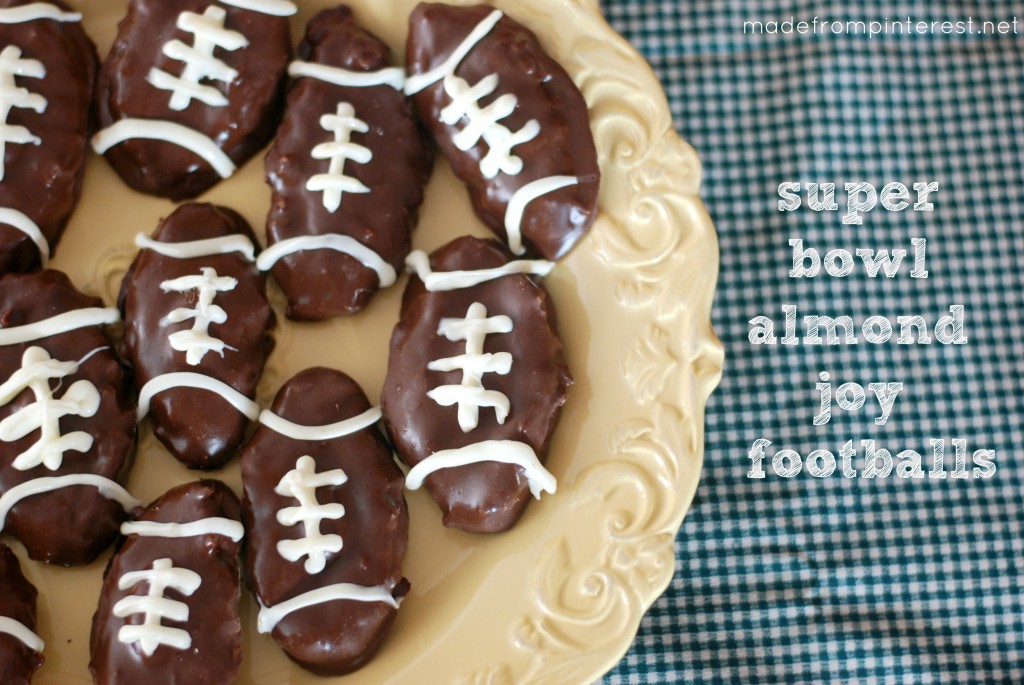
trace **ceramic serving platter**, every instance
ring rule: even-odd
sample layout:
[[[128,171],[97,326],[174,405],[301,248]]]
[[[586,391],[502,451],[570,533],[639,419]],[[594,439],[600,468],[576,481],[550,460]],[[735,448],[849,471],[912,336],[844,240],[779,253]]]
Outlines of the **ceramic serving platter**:
[[[615,664],[629,647],[643,613],[666,587],[674,571],[673,541],[697,487],[702,458],[704,405],[721,374],[722,350],[708,320],[719,260],[714,228],[699,199],[700,164],[693,150],[675,134],[663,91],[644,60],[603,21],[596,0],[499,0],[493,4],[537,32],[545,48],[566,66],[588,101],[603,176],[599,217],[591,233],[545,281],[555,301],[575,383],[551,448],[548,467],[559,480],[558,492],[532,504],[516,528],[498,536],[476,536],[443,528],[435,506],[423,491],[409,492],[410,546],[404,570],[413,587],[380,653],[358,673],[334,680],[314,677],[291,663],[268,636],[256,633],[254,600],[244,595],[244,662],[238,683],[260,685],[430,683],[434,684],[590,683]],[[174,205],[130,191],[100,157],[89,160],[82,202],[51,265],[68,272],[77,286],[114,304],[122,275],[135,255],[134,234],[151,231]],[[272,293],[280,318],[275,349],[256,399],[266,406],[282,383],[297,371],[315,364],[338,368],[353,376],[376,402],[385,376],[388,341],[398,313],[404,278],[359,315],[320,324],[296,324],[283,319],[283,295]],[[109,552],[87,568],[49,568],[27,560],[16,543],[26,574],[40,589],[39,631],[46,643],[46,663],[33,681],[39,685],[73,685],[92,682],[87,668],[89,630]],[[427,252],[461,234],[490,235],[472,213],[466,192],[442,160],[436,164],[413,244]],[[149,502],[175,484],[199,478],[169,456],[144,423],[129,490]],[[201,199],[237,208],[261,234],[270,201],[260,155]],[[412,0],[360,0],[351,3],[360,22],[387,42],[401,60]],[[125,0],[79,0],[69,3],[84,13],[84,26],[104,56],[125,10]],[[324,0],[297,0],[301,10],[292,20],[296,42],[311,15],[330,4]],[[238,460],[214,474],[240,492]]]

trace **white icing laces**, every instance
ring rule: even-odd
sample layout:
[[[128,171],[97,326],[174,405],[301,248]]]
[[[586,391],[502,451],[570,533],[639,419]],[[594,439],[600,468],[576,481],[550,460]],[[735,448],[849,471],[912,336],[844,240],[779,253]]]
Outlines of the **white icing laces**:
[[[35,402],[22,407],[0,422],[0,441],[15,442],[39,429],[41,435],[34,444],[15,458],[11,466],[23,471],[43,465],[50,470],[60,469],[65,451],[87,452],[93,444],[93,436],[80,430],[62,436],[59,425],[60,418],[66,416],[93,417],[100,406],[100,393],[90,381],[84,379],[74,382],[59,399],[54,396],[49,382],[54,379],[60,380],[78,371],[79,363],[54,360],[44,348],[33,346],[25,350],[22,359],[22,367],[0,386],[0,406],[6,405],[28,388],[34,393]]]
[[[436,272],[431,269],[429,257],[424,252],[417,250],[410,253],[405,260],[407,270],[414,273],[422,280],[427,291],[431,292],[448,291],[472,287],[493,280],[512,275],[533,275],[546,276],[554,268],[554,263],[542,260],[518,260],[509,262],[499,267],[488,269]]]
[[[278,623],[288,615],[301,609],[333,601],[341,601],[378,602],[383,603],[395,609],[399,608],[399,603],[385,586],[363,586],[347,583],[339,583],[309,591],[272,607],[267,607],[261,603],[257,621],[257,628],[260,633],[270,633]]]
[[[210,267],[202,267],[200,276],[190,275],[161,282],[161,289],[165,292],[176,292],[181,293],[196,292],[196,308],[179,308],[170,312],[162,321],[164,325],[178,323],[194,319],[194,324],[191,329],[177,331],[169,335],[169,341],[173,349],[186,352],[186,360],[189,365],[198,365],[208,351],[215,351],[223,357],[224,349],[233,349],[221,340],[210,335],[208,330],[211,323],[224,324],[228,317],[226,311],[212,302],[218,293],[232,291],[238,282],[234,277],[218,276],[216,270]]]
[[[540,132],[540,124],[535,120],[530,120],[519,130],[514,132],[498,122],[512,114],[518,103],[516,96],[510,93],[503,94],[484,108],[479,107],[479,101],[495,92],[499,84],[499,77],[495,72],[472,86],[466,81],[452,74],[446,75],[443,82],[445,91],[453,101],[441,111],[440,118],[443,123],[454,127],[463,117],[467,120],[464,128],[453,136],[453,142],[458,149],[465,152],[473,148],[482,139],[488,146],[487,154],[480,160],[479,167],[484,178],[492,179],[502,172],[515,177],[524,169],[522,159],[512,154],[511,149],[515,146],[533,140]]]
[[[234,51],[248,46],[249,42],[242,33],[224,28],[226,12],[223,8],[212,5],[201,15],[190,12],[182,12],[178,17],[177,28],[194,36],[193,46],[189,46],[178,40],[172,40],[163,46],[162,51],[165,56],[185,63],[182,75],[178,77],[158,68],[151,69],[146,79],[156,88],[171,91],[169,106],[173,111],[182,111],[188,107],[192,99],[196,99],[209,106],[222,107],[228,104],[227,98],[216,87],[200,84],[201,80],[214,80],[229,84],[238,76],[238,72],[214,56],[214,50]]]
[[[8,617],[0,616],[0,634],[7,634],[12,636],[30,649],[38,653],[43,653],[45,645],[42,639],[34,632],[18,621]]]
[[[516,465],[523,469],[533,496],[539,499],[542,492],[556,493],[557,483],[555,477],[545,469],[530,446],[519,442],[507,440],[487,440],[456,449],[443,450],[432,454],[410,470],[406,476],[406,487],[412,490],[418,489],[429,474],[443,469],[452,468],[485,461],[493,461]]]
[[[311,154],[315,160],[329,160],[329,167],[327,173],[314,175],[307,181],[306,189],[312,192],[323,192],[323,206],[333,214],[340,206],[343,193],[367,193],[371,190],[356,178],[344,175],[343,170],[347,160],[360,164],[368,164],[373,158],[371,150],[364,146],[351,142],[352,132],[365,133],[369,131],[368,125],[356,116],[353,106],[346,102],[338,102],[335,114],[326,114],[320,118],[320,126],[326,131],[333,134],[333,141],[316,145]]]
[[[162,558],[153,562],[152,570],[125,573],[118,581],[119,589],[126,590],[144,582],[149,586],[147,594],[127,596],[113,606],[113,615],[120,618],[136,614],[144,614],[143,623],[123,625],[118,631],[118,640],[125,645],[138,643],[145,656],[152,656],[158,647],[165,645],[181,651],[191,646],[191,636],[186,630],[162,625],[161,621],[165,618],[177,622],[186,622],[189,616],[189,606],[183,602],[169,599],[164,596],[167,589],[172,589],[190,597],[201,586],[202,578],[192,570],[174,567],[170,558]]]
[[[501,392],[483,389],[482,379],[483,373],[495,373],[505,376],[511,371],[512,355],[504,351],[494,354],[482,352],[487,335],[512,332],[513,328],[512,320],[507,316],[487,317],[487,309],[482,303],[474,302],[463,319],[441,319],[437,335],[442,335],[451,341],[466,341],[465,354],[430,362],[427,367],[431,371],[447,372],[461,370],[463,375],[460,385],[442,385],[428,392],[427,396],[442,406],[458,405],[458,421],[463,432],[469,432],[477,427],[479,420],[479,408],[484,407],[494,407],[498,423],[503,424],[509,413],[510,405],[508,397]]]
[[[5,150],[8,143],[41,145],[41,139],[30,132],[25,126],[8,124],[7,120],[13,108],[30,109],[38,113],[45,111],[48,102],[43,96],[29,92],[27,88],[18,87],[14,77],[41,79],[45,77],[46,71],[42,62],[32,59],[23,59],[21,49],[13,45],[7,45],[0,53],[0,181],[5,176],[4,159]]]
[[[289,527],[302,523],[304,531],[302,539],[282,540],[277,543],[277,552],[290,563],[307,556],[304,566],[307,573],[314,574],[321,572],[326,567],[326,554],[339,552],[343,545],[342,538],[336,534],[320,534],[320,524],[323,519],[336,520],[345,516],[345,507],[339,503],[319,504],[315,493],[318,488],[341,486],[349,479],[341,468],[316,474],[316,464],[312,457],[306,455],[297,459],[295,468],[284,475],[275,489],[276,494],[298,500],[300,506],[283,508],[277,512],[277,521],[283,526]]]

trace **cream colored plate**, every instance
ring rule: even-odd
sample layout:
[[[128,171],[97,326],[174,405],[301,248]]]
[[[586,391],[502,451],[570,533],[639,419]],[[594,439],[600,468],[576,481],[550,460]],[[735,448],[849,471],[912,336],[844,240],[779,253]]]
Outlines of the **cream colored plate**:
[[[575,382],[547,463],[560,482],[558,493],[533,503],[515,530],[492,538],[443,529],[432,501],[421,491],[408,494],[411,519],[410,547],[404,570],[413,587],[383,648],[369,666],[337,683],[468,683],[485,684],[590,682],[612,667],[629,647],[643,613],[670,582],[674,568],[673,540],[695,491],[701,466],[704,404],[721,374],[722,351],[708,320],[719,260],[713,226],[697,195],[701,167],[694,151],[674,134],[662,88],[639,55],[604,23],[595,0],[533,0],[495,3],[538,33],[546,48],[565,65],[587,97],[602,170],[601,215],[589,237],[549,277]],[[121,277],[136,252],[131,241],[137,231],[151,232],[173,204],[130,192],[101,158],[93,157],[87,170],[83,200],[52,265],[68,272],[76,284],[113,304]],[[257,398],[265,405],[285,379],[309,365],[328,365],[348,372],[377,400],[384,377],[389,336],[396,319],[403,283],[378,296],[366,313],[322,325],[294,324],[281,318],[275,350]],[[40,632],[47,644],[46,663],[34,682],[38,685],[69,685],[92,682],[87,669],[90,624],[108,555],[86,568],[54,569],[24,561],[25,572],[40,590]],[[413,243],[429,251],[463,232],[489,235],[472,213],[466,193],[441,160],[434,171]],[[336,682],[311,676],[292,664],[267,636],[255,633],[253,600],[244,597],[245,655],[239,683],[273,685]],[[128,487],[148,502],[175,484],[200,477],[172,460],[144,425],[138,458]],[[260,233],[270,201],[259,156],[203,198],[240,210]],[[354,3],[359,21],[387,41],[401,57],[412,0],[362,0]],[[86,29],[105,55],[124,10],[125,0],[78,0]],[[315,11],[330,4],[324,0],[299,0],[300,14],[292,19],[296,40]],[[216,475],[239,491],[237,460]]]

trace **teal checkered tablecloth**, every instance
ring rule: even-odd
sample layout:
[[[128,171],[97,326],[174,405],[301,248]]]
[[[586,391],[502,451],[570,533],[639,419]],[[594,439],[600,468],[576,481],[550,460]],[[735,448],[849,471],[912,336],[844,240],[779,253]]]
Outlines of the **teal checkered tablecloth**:
[[[1024,544],[1022,392],[1024,357],[1024,4],[1018,2],[863,0],[825,3],[806,0],[603,0],[605,15],[650,61],[666,88],[679,131],[699,151],[705,170],[702,193],[720,236],[722,264],[713,318],[727,353],[724,380],[708,406],[705,463],[697,499],[677,539],[677,570],[670,588],[645,617],[634,646],[604,683],[1024,683]],[[858,324],[867,316],[921,315],[931,324],[955,303],[965,306],[967,345],[888,344],[755,346],[748,342],[749,320],[762,314],[782,323],[782,304],[795,304],[803,314],[851,315]],[[948,470],[953,470],[952,438],[966,438],[968,466],[974,449],[996,450],[996,473],[989,479],[879,479],[774,475],[770,457],[778,449],[838,451],[850,439],[859,450],[854,465],[862,470],[862,439],[892,451],[918,450],[930,468],[932,438],[945,439]],[[777,211],[779,182],[872,183],[938,181],[934,212],[871,212],[860,226],[842,225],[841,212]],[[928,279],[869,277],[859,267],[847,278],[790,279],[793,237],[819,249],[911,249],[911,238],[926,238]],[[1017,21],[1017,35],[944,35],[940,28],[920,35],[744,35],[743,22],[815,18],[832,21],[905,21]],[[861,412],[838,411],[827,425],[813,426],[821,370],[838,383],[905,382],[887,425],[874,425],[873,393]],[[747,479],[750,445],[761,436],[772,441],[764,480]]]

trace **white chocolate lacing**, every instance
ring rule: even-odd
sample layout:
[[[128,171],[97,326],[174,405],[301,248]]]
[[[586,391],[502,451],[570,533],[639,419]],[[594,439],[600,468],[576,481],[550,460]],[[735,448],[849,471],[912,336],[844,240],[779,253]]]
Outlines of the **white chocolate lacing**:
[[[296,611],[323,603],[346,600],[364,602],[378,602],[386,604],[394,609],[398,609],[399,603],[385,586],[363,586],[347,583],[340,583],[312,590],[268,608],[261,600],[257,623],[258,631],[262,633],[269,633],[286,616]]]
[[[546,276],[554,268],[554,263],[542,260],[520,260],[512,261],[495,268],[474,270],[464,270],[444,272],[436,272],[431,269],[429,257],[424,252],[417,250],[410,253],[406,259],[407,271],[414,273],[420,278],[428,292],[449,291],[471,287],[507,276],[516,275],[531,275]]]
[[[251,420],[256,420],[260,412],[260,408],[258,404],[222,381],[206,375],[190,372],[174,372],[155,377],[145,384],[139,394],[137,418],[140,422],[149,413],[152,397],[168,389],[186,387],[205,390],[219,395]]]
[[[181,76],[175,76],[162,69],[153,67],[146,77],[148,82],[156,88],[172,92],[168,107],[174,111],[184,111],[194,98],[211,107],[222,107],[228,104],[228,98],[215,87],[200,83],[205,80],[216,81],[229,84],[237,78],[238,72],[222,60],[214,56],[215,49],[230,52],[249,46],[249,41],[239,32],[225,28],[226,10],[211,4],[201,15],[186,11],[179,15],[176,26],[179,30],[193,35],[193,46],[176,39],[163,45],[162,52],[168,58],[185,63]]]
[[[338,102],[335,113],[322,115],[319,124],[324,130],[333,135],[333,141],[317,144],[310,153],[315,160],[329,160],[327,172],[310,176],[305,187],[309,192],[323,192],[322,204],[329,212],[334,213],[339,209],[344,193],[366,194],[370,192],[370,188],[354,177],[343,174],[346,162],[351,161],[358,164],[368,164],[373,158],[372,152],[369,148],[351,141],[352,133],[366,133],[370,130],[368,124],[357,117],[353,106],[347,102]]]
[[[44,650],[45,645],[42,639],[34,632],[29,629],[23,624],[9,617],[0,616],[0,633],[10,635],[32,650],[41,654]]]
[[[32,391],[35,401],[21,407],[0,422],[0,441],[13,443],[39,430],[39,437],[33,445],[16,457],[12,463],[13,468],[23,471],[42,465],[52,471],[60,469],[66,451],[87,452],[93,445],[93,436],[81,430],[61,435],[59,421],[65,416],[93,417],[100,406],[100,395],[94,384],[85,378],[70,385],[60,399],[55,396],[50,384],[53,379],[62,382],[65,377],[77,373],[81,362],[55,360],[42,347],[32,346],[24,351],[20,368],[0,386],[0,406],[5,406],[27,389]]]
[[[15,24],[44,19],[60,22],[80,22],[82,17],[81,13],[75,12],[66,12],[53,4],[41,2],[37,2],[14,7],[0,8],[0,24]]]
[[[349,480],[343,469],[335,469],[320,473],[316,473],[316,463],[312,457],[304,455],[297,460],[294,468],[283,476],[274,491],[280,497],[297,499],[299,506],[280,508],[276,515],[277,522],[286,528],[301,524],[303,528],[302,538],[279,540],[275,548],[286,561],[295,562],[305,556],[304,570],[310,574],[317,574],[325,568],[327,555],[340,552],[344,542],[339,534],[321,534],[320,525],[323,520],[337,520],[345,516],[345,507],[339,503],[320,504],[315,491],[320,488],[341,486]]]
[[[69,487],[81,485],[96,487],[103,496],[120,504],[125,511],[129,511],[143,504],[120,485],[110,479],[94,474],[71,474],[69,475],[37,478],[15,486],[7,490],[0,498],[0,531],[4,527],[7,515],[18,502],[29,497]]]
[[[222,340],[209,334],[210,324],[224,325],[228,318],[226,310],[215,304],[214,300],[218,293],[232,291],[237,285],[237,279],[227,276],[219,276],[213,267],[202,267],[200,275],[189,275],[164,281],[159,285],[164,292],[186,293],[195,291],[196,307],[175,309],[162,319],[161,324],[167,325],[194,320],[193,328],[186,330],[180,330],[170,334],[168,338],[172,349],[186,353],[186,363],[194,366],[200,364],[207,352],[213,351],[223,357],[225,349],[235,350]]]
[[[41,268],[47,268],[49,261],[50,252],[48,242],[35,222],[21,211],[11,208],[0,208],[0,224],[7,225],[19,230],[30,238],[39,252]]]
[[[138,233],[135,238],[136,245],[143,249],[148,249],[163,256],[176,259],[189,259],[222,255],[238,252],[246,261],[255,262],[255,247],[249,238],[241,234],[234,234],[212,238],[179,242],[163,242],[154,240],[142,233]]]
[[[460,385],[441,385],[429,391],[427,396],[443,407],[457,405],[459,426],[465,434],[478,427],[480,407],[494,407],[497,423],[503,424],[510,410],[510,399],[500,391],[486,390],[481,380],[484,373],[495,373],[506,376],[511,370],[513,359],[509,352],[483,353],[484,344],[488,335],[511,333],[513,329],[513,321],[506,315],[488,317],[486,306],[479,302],[475,302],[470,305],[464,318],[460,319],[445,318],[440,321],[437,333],[452,342],[465,341],[465,354],[453,357],[428,362],[428,370],[442,372],[463,371]]]
[[[412,95],[443,79],[447,75],[453,73],[462,61],[477,44],[486,37],[502,17],[503,13],[499,10],[494,10],[474,28],[446,60],[434,68],[422,74],[410,74],[407,78],[405,89],[406,95]]]
[[[33,59],[23,59],[21,49],[14,45],[7,45],[0,53],[0,181],[4,179],[5,172],[4,159],[7,143],[40,145],[42,141],[39,137],[31,133],[27,127],[6,123],[13,108],[30,109],[40,114],[44,112],[47,106],[47,99],[16,84],[15,77],[41,79],[46,76],[46,69],[41,61]]]
[[[195,537],[209,535],[220,535],[228,538],[235,542],[239,542],[244,536],[244,526],[238,521],[224,517],[210,517],[185,523],[145,521],[126,521],[121,526],[120,531],[124,536],[137,535],[143,537],[178,538]]]
[[[487,440],[455,449],[443,450],[432,454],[411,469],[406,476],[406,487],[412,491],[421,487],[425,478],[436,471],[489,461],[513,464],[523,469],[533,496],[539,500],[542,492],[555,493],[557,489],[557,482],[554,476],[543,466],[530,446],[520,442],[505,440]]]
[[[398,278],[395,269],[374,251],[347,235],[333,234],[307,235],[290,238],[274,243],[261,253],[256,263],[259,270],[268,271],[281,259],[291,254],[306,250],[328,249],[347,254],[377,273],[380,287],[385,288],[394,284]]]
[[[147,595],[129,595],[116,603],[112,610],[113,615],[120,618],[143,613],[143,622],[139,624],[126,624],[119,629],[118,640],[123,644],[138,644],[145,656],[152,656],[158,647],[165,645],[178,650],[188,649],[191,645],[191,636],[186,630],[162,625],[161,620],[166,619],[177,622],[186,622],[189,617],[189,606],[183,602],[165,597],[166,590],[171,589],[189,597],[202,585],[202,578],[192,570],[173,566],[171,559],[163,558],[154,561],[152,569],[125,573],[118,581],[119,590],[127,590],[141,583],[148,584]]]

